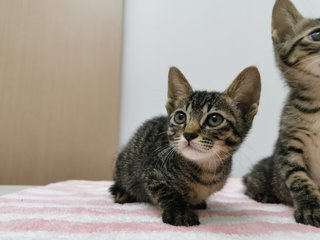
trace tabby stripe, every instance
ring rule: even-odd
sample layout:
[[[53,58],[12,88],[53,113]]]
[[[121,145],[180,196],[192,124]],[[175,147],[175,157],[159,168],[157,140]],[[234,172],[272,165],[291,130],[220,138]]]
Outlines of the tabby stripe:
[[[180,169],[180,171],[176,174],[181,174],[190,181],[193,182],[201,182],[199,175],[202,175],[203,172],[201,168],[197,167],[199,166],[192,162],[189,162],[187,166],[188,167],[184,169]]]
[[[298,127],[295,129],[299,130],[308,131],[309,133],[310,130],[308,128],[304,127]]]
[[[291,190],[289,191],[296,192],[301,192],[303,189],[305,193],[306,189],[307,191],[306,187],[301,180],[303,179],[297,178],[299,179],[295,179],[291,184],[289,188]]]
[[[318,203],[318,199],[317,197],[312,194],[314,194],[312,190],[311,192],[308,187],[305,185],[304,184],[304,188],[300,189],[304,191],[301,191],[302,195],[301,193],[300,195],[300,191],[297,191],[299,195],[295,197],[297,201],[299,206],[301,207],[305,207],[309,209],[317,208],[319,207]],[[308,196],[307,198],[305,197]]]
[[[207,186],[221,182],[221,181],[218,177],[218,180],[206,181],[203,180],[197,176],[193,174],[192,173],[192,178],[193,176],[197,183],[198,183],[202,185]]]
[[[215,104],[209,103],[208,102],[207,107],[208,107],[207,112],[210,112],[212,109],[214,105]]]
[[[225,144],[230,147],[233,147],[237,145],[239,143],[235,141],[230,138],[228,138],[224,140]]]
[[[232,129],[235,135],[236,134],[240,139],[241,137],[240,133],[236,130],[236,129],[234,125],[231,121],[227,120],[228,123]]]
[[[296,98],[297,99],[301,101],[310,102],[312,101],[312,99],[308,97],[300,95],[297,95]]]
[[[305,152],[302,149],[291,146],[287,147],[283,147],[281,148],[279,153],[284,156],[286,156],[290,153],[288,152],[294,152],[299,154],[303,154]]]
[[[193,172],[190,172],[190,177],[194,178],[193,179],[193,182],[196,182],[202,185],[207,186],[211,186],[209,185],[220,183],[224,177],[223,173],[222,175],[220,174],[224,169],[225,165],[220,165],[216,170],[214,174],[216,178],[215,178],[210,181],[206,181],[201,179],[198,175]],[[201,172],[200,174],[202,174]]]
[[[224,171],[225,165],[223,164],[221,164],[217,167],[216,168],[214,172],[213,173],[215,174],[219,174],[223,169]]]
[[[230,127],[228,126],[226,126],[217,130],[225,132],[230,131]]]
[[[316,49],[307,49],[304,51],[308,52],[308,56],[315,54],[318,54],[320,49],[318,48]]]
[[[297,172],[306,172],[306,169],[304,167],[298,166],[296,166],[286,172],[285,178],[287,179],[293,174]]]
[[[320,111],[320,107],[314,108],[313,109],[305,108],[297,104],[292,105],[298,110],[301,112],[308,114],[311,114],[316,113]]]
[[[221,135],[219,134],[212,134],[213,137],[218,140],[222,141],[223,139],[219,137]]]
[[[311,46],[308,44],[305,45],[301,43],[300,46],[301,46],[301,50],[305,51],[306,52],[314,52],[316,53],[319,49],[319,47]]]
[[[302,149],[294,147],[295,146],[290,146],[286,149],[291,152],[295,152],[301,154],[305,153],[304,152]]]
[[[288,66],[290,67],[294,65],[297,62],[293,63],[288,62],[288,59],[292,53],[299,44],[304,38],[305,37],[302,37],[296,41],[291,47],[287,53],[286,55],[282,56],[281,57],[282,61]]]
[[[196,183],[194,182],[199,182],[199,177],[197,176],[198,175],[190,171],[190,173],[182,171],[182,172],[178,174],[182,174],[184,178],[191,182]]]
[[[191,103],[189,102],[191,101],[187,102],[185,109],[185,111],[187,111]]]
[[[301,144],[305,145],[303,141],[304,140],[299,139],[301,138],[295,137],[291,137],[289,136],[291,139],[301,143]]]
[[[300,45],[302,47],[309,47],[311,45],[309,43],[305,43],[301,42]]]
[[[281,163],[280,163],[283,168],[294,168],[298,166],[300,166],[292,162],[293,161],[289,161],[287,158],[283,158],[285,159],[282,159]]]

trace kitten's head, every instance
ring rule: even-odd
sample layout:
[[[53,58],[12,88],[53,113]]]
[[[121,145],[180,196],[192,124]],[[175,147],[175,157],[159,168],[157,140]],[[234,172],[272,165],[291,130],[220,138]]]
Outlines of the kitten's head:
[[[287,80],[289,86],[296,88],[313,88],[317,85],[320,85],[320,19],[307,19],[303,17],[289,0],[277,0],[273,8],[272,23],[272,36],[276,59],[279,66],[284,76]]]
[[[193,91],[190,85],[182,73],[177,68],[171,67],[169,73],[168,98],[166,106],[169,117],[168,131],[167,131],[170,143],[178,153],[190,160],[201,162],[211,160],[215,160],[220,161],[230,157],[232,153],[236,150],[246,135],[252,124],[253,119],[258,109],[261,87],[259,71],[254,67],[247,68],[240,73],[229,87],[223,92]]]

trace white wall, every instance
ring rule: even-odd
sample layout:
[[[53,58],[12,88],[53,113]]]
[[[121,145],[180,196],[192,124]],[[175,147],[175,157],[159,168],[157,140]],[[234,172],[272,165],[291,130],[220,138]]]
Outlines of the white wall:
[[[270,0],[126,0],[125,4],[124,39],[123,66],[122,77],[121,122],[120,143],[122,147],[141,123],[151,117],[161,114],[165,114],[165,105],[167,89],[167,73],[170,66],[175,65],[184,73],[194,89],[202,89],[219,91],[225,89],[242,69],[250,65],[256,65],[260,70],[262,78],[262,92],[260,108],[252,129],[245,142],[234,157],[233,176],[240,176],[249,171],[251,165],[262,158],[271,154],[277,137],[278,124],[282,106],[286,93],[286,87],[280,78],[274,62],[271,38],[271,14],[274,1]],[[306,17],[320,16],[320,0],[294,0],[296,5]]]

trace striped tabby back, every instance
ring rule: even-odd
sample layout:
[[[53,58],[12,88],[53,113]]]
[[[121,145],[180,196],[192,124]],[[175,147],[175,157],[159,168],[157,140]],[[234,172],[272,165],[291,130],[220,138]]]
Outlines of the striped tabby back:
[[[115,183],[110,189],[116,203],[123,203],[135,201],[147,201],[158,205],[162,211],[163,222],[174,225],[190,226],[199,224],[198,216],[191,209],[206,208],[205,199],[212,193],[222,188],[231,170],[232,155],[244,139],[251,126],[254,117],[257,111],[260,97],[260,78],[258,70],[254,67],[249,67],[242,72],[224,92],[193,91],[187,80],[177,68],[171,67],[169,74],[168,99],[166,105],[168,115],[151,119],[142,125],[118,156],[115,166],[114,177]]]
[[[283,76],[290,90],[282,114],[278,139],[273,156],[263,160],[255,166],[252,172],[246,176],[244,180],[247,186],[247,194],[258,201],[267,202],[282,202],[294,206],[296,221],[302,223],[320,227],[320,111],[320,19],[306,19],[300,14],[289,0],[277,0],[273,10],[272,29],[272,35],[276,60]]]

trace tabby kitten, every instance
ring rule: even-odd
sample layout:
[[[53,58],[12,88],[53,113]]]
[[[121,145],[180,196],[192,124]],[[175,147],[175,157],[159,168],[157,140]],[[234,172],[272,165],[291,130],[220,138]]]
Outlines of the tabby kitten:
[[[168,97],[166,107],[168,115],[154,118],[144,123],[137,131],[133,137],[118,156],[115,166],[114,178],[115,182],[110,190],[116,203],[124,203],[137,201],[142,202],[152,202],[162,210],[162,219],[164,223],[186,226],[199,225],[199,218],[191,209],[206,209],[205,199],[212,193],[221,189],[225,183],[231,169],[232,154],[244,139],[251,125],[258,108],[260,93],[260,78],[258,70],[254,67],[247,68],[238,76],[227,90],[221,93],[202,91],[193,91],[187,80],[177,68],[173,67],[169,70]]]
[[[320,227],[320,110],[320,19],[306,19],[300,14],[289,0],[277,0],[273,9],[272,34],[275,55],[277,63],[290,90],[282,114],[278,139],[272,156],[261,161],[255,165],[251,173],[244,177],[244,182],[247,188],[245,193],[259,202],[276,203],[280,202],[293,206],[295,211],[294,215],[297,222]]]

